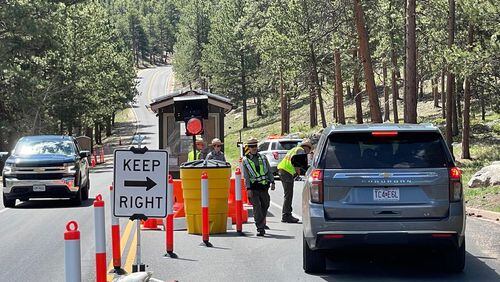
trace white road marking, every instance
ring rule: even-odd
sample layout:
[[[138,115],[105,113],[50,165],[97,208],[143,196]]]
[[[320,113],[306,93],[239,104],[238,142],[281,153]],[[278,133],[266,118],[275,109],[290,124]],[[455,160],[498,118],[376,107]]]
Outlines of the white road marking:
[[[281,210],[283,209],[283,207],[277,204],[272,201],[270,201],[270,204]],[[299,219],[299,221],[302,221],[302,217],[297,214],[293,212],[292,211],[292,216],[293,216]]]

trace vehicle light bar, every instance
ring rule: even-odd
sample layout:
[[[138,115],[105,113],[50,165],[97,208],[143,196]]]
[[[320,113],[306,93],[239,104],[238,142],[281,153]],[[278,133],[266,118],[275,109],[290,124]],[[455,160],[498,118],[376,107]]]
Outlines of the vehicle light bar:
[[[328,239],[341,239],[345,237],[343,234],[325,234],[327,235],[323,235],[323,238]]]
[[[398,135],[398,132],[396,131],[373,131],[372,134],[372,136],[377,137],[394,137]]]

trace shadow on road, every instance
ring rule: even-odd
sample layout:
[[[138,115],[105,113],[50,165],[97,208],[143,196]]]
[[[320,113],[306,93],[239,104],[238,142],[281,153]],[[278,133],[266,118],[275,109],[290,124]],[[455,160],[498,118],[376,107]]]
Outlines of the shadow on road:
[[[66,208],[74,208],[89,207],[93,205],[94,198],[90,198],[87,200],[82,202],[82,204],[77,206],[69,200],[64,199],[58,200],[32,200],[21,203],[15,206],[15,209],[43,209]]]
[[[376,249],[336,252],[338,253],[328,255],[327,272],[322,274],[314,275],[322,278],[327,281],[354,281],[365,280],[388,281],[396,280],[413,281],[500,281],[500,276],[491,268],[479,259],[468,253],[466,255],[466,267],[463,273],[451,273],[445,272],[442,257],[438,254],[429,251],[413,250],[390,250],[378,248]]]

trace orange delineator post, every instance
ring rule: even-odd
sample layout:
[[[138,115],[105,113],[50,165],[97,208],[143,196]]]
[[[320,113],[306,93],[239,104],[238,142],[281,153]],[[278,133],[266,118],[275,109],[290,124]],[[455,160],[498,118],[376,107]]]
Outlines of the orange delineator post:
[[[174,223],[173,205],[174,201],[173,196],[174,183],[173,178],[170,174],[169,176],[167,192],[167,215],[165,228],[166,234],[166,248],[167,254],[164,256],[175,257],[177,256],[173,253],[174,241]]]
[[[235,189],[235,182],[236,184],[235,178],[231,178],[230,181],[230,187],[228,201],[229,208],[228,211],[228,216],[231,217],[233,223],[236,223],[236,208],[237,202],[236,204]],[[244,186],[244,181],[242,180],[240,181],[241,193],[241,199],[242,204],[245,203],[245,199],[247,199],[246,190]],[[248,222],[248,210],[244,209],[242,209],[242,223],[244,223]]]

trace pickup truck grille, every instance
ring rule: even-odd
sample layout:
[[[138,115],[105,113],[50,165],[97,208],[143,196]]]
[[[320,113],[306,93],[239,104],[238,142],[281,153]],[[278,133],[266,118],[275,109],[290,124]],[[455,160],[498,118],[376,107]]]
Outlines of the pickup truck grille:
[[[53,174],[58,173],[60,174],[65,173],[66,169],[64,166],[56,166],[50,167],[52,166],[36,167],[21,167],[17,166],[13,168],[12,173],[17,175],[26,174]]]
[[[22,180],[46,180],[61,179],[65,176],[63,174],[57,173],[45,173],[41,174],[34,173],[30,174],[17,174],[16,177],[17,179]]]

